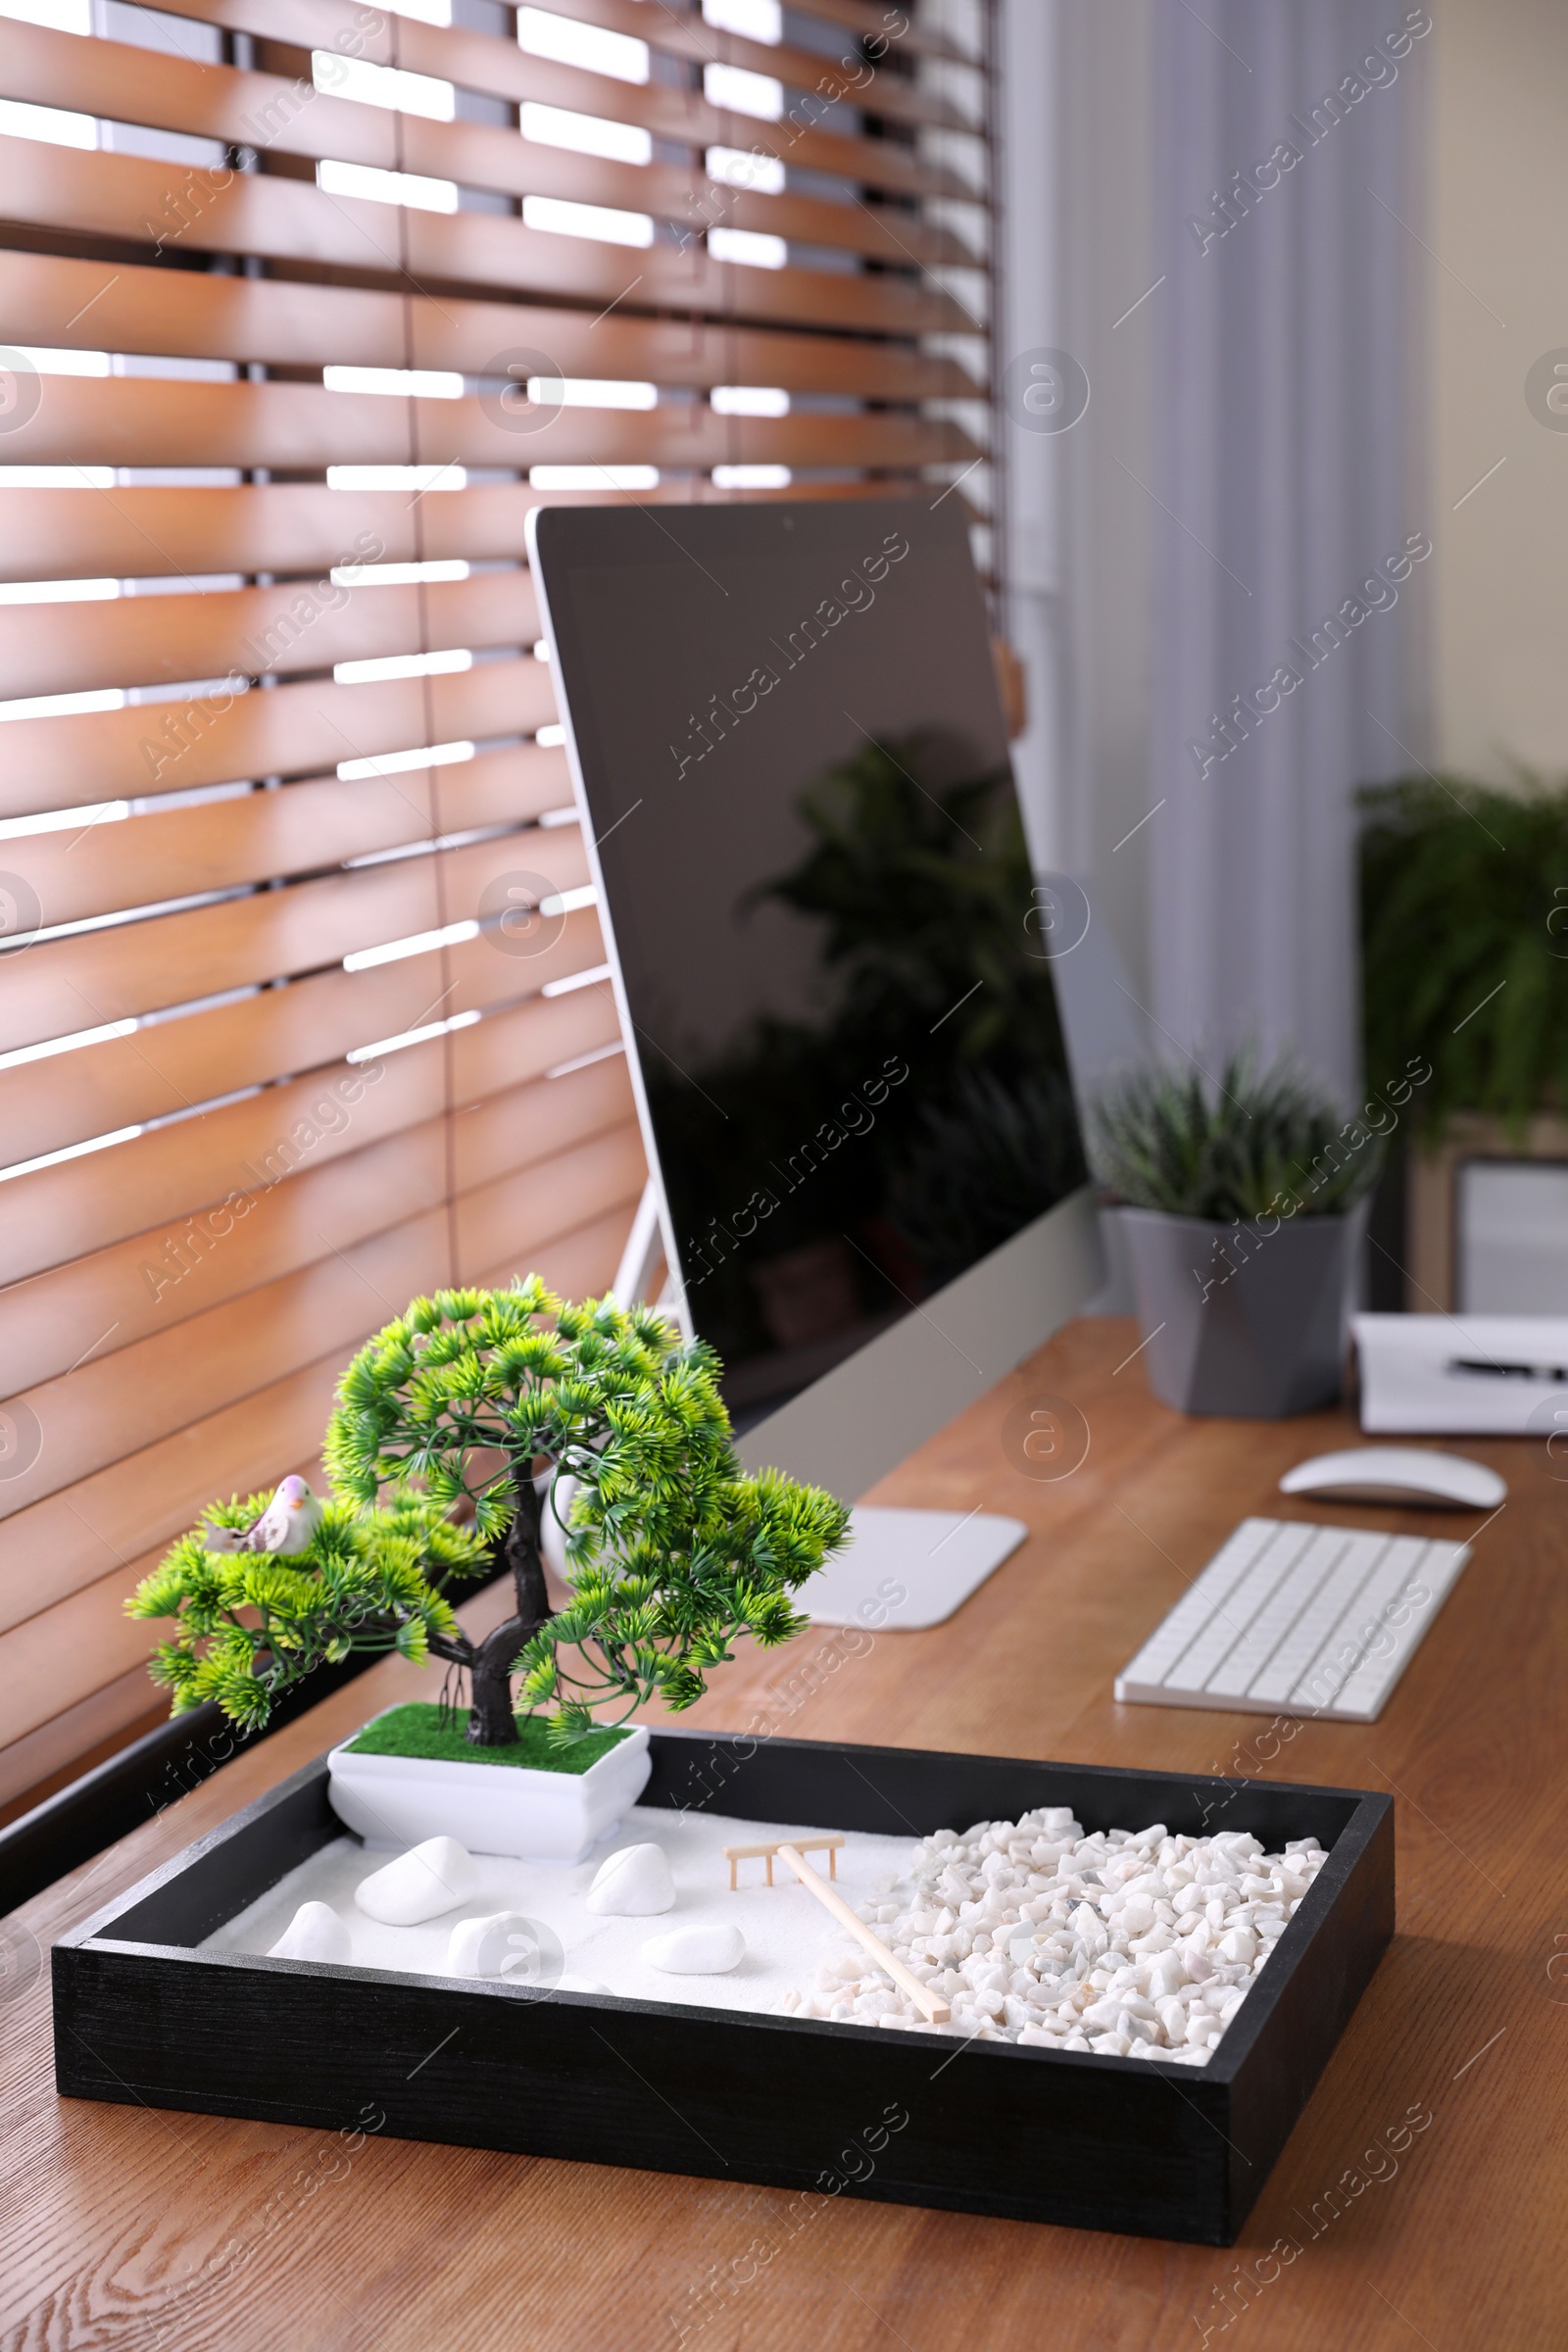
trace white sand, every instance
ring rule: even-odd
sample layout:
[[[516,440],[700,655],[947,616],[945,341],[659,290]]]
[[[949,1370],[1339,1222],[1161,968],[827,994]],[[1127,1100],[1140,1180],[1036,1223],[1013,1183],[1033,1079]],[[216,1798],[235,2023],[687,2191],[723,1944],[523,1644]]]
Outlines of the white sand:
[[[563,1947],[565,1971],[599,1981],[615,1996],[753,2012],[771,2011],[784,1995],[810,1984],[827,1954],[845,1948],[846,1933],[780,1863],[769,1890],[760,1860],[740,1864],[741,1889],[731,1894],[722,1846],[819,1835],[812,1825],[759,1823],[711,1814],[636,1807],[584,1864],[552,1864],[478,1855],[479,1892],[439,1918],[416,1927],[392,1927],[374,1922],[353,1902],[354,1887],[386,1860],[347,1835],[328,1844],[206,1940],[206,1949],[264,1955],[282,1935],[300,1904],[313,1899],[329,1905],[349,1934],[355,1967],[444,1975],[451,1934],[460,1921],[510,1909],[551,1929]],[[624,1846],[649,1841],[662,1845],[673,1873],[677,1900],[670,1912],[643,1917],[601,1917],[589,1911],[584,1897],[604,1860]],[[658,1972],[641,1959],[642,1944],[678,1927],[721,1922],[739,1925],[747,1940],[746,1958],[729,1974],[697,1977]],[[856,1906],[872,1899],[876,1881],[907,1871],[918,1840],[848,1833],[837,1857],[837,1884]],[[826,1855],[807,1856],[826,1876]]]
[[[413,1927],[375,1922],[354,1902],[355,1886],[384,1865],[350,1836],[337,1838],[209,1939],[207,1949],[268,1954],[306,1901],[325,1905],[347,1934],[355,1967],[445,1975],[454,1928],[507,1910],[532,1923],[547,1959],[537,1984],[720,2010],[780,2013],[859,2027],[873,2025],[1204,2066],[1326,1857],[1311,1839],[1271,1856],[1247,1833],[1172,1837],[1163,1826],[1086,1835],[1064,1807],[921,1839],[850,1835],[837,1859],[840,1889],[893,1952],[952,2003],[952,2024],[936,2028],[779,1862],[769,1888],[759,1859],[741,1863],[742,1887],[730,1893],[723,1845],[811,1838],[809,1827],[636,1807],[584,1864],[545,1864],[475,1855],[475,1892],[440,1918]],[[615,1850],[657,1842],[669,1862],[677,1899],[666,1913],[621,1918],[590,1912],[585,1898],[598,1871]],[[735,1970],[704,1976],[666,1973],[643,1959],[643,1946],[685,1927],[737,1926],[747,1948]]]

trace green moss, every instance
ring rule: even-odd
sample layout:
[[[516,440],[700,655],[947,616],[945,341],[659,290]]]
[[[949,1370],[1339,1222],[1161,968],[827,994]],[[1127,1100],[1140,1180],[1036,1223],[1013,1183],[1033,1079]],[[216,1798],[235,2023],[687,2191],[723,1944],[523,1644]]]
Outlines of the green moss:
[[[366,1726],[348,1744],[351,1752],[542,1770],[579,1776],[629,1734],[629,1726],[596,1729],[564,1747],[552,1744],[544,1718],[517,1716],[517,1743],[493,1747],[472,1743],[466,1739],[466,1717],[461,1713],[443,1722],[440,1709],[434,1703],[411,1702],[392,1709]]]

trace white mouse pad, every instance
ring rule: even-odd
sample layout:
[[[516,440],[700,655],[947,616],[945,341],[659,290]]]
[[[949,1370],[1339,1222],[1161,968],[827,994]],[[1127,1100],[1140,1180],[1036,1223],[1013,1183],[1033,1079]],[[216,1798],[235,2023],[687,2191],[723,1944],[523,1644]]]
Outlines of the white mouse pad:
[[[1024,1522],[976,1510],[969,1513],[869,1506],[852,1511],[853,1541],[843,1553],[828,1562],[801,1589],[796,1602],[814,1622],[831,1625],[862,1625],[872,1630],[923,1630],[945,1621],[1017,1548],[1029,1532]]]

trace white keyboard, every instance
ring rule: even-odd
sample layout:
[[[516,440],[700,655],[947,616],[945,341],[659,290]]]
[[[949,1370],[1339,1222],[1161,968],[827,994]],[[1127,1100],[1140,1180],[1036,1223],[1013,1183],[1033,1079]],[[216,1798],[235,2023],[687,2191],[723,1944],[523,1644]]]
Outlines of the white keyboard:
[[[1286,1714],[1361,1723],[1375,1720],[1471,1553],[1468,1544],[1250,1517],[1243,1522],[1115,1681],[1117,1701]]]

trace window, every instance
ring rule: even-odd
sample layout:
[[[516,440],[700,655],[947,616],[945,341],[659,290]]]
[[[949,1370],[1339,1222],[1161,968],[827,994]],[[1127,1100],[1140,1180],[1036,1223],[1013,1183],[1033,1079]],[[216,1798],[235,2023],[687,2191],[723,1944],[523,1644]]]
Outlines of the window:
[[[984,75],[938,10],[814,0],[803,10],[580,0],[514,11],[485,0],[411,0],[395,14],[324,0],[184,0],[89,16],[77,0],[10,0],[0,52],[0,314],[17,342],[0,368],[0,1805],[153,1717],[148,1628],[122,1617],[122,1596],[211,1495],[311,1474],[336,1373],[360,1341],[420,1289],[529,1269],[580,1296],[612,1282],[645,1176],[523,546],[523,514],[539,499],[854,496],[956,483],[979,510],[984,451],[969,433],[991,370],[974,323],[987,241]],[[522,889],[545,912],[520,938],[499,922]]]

